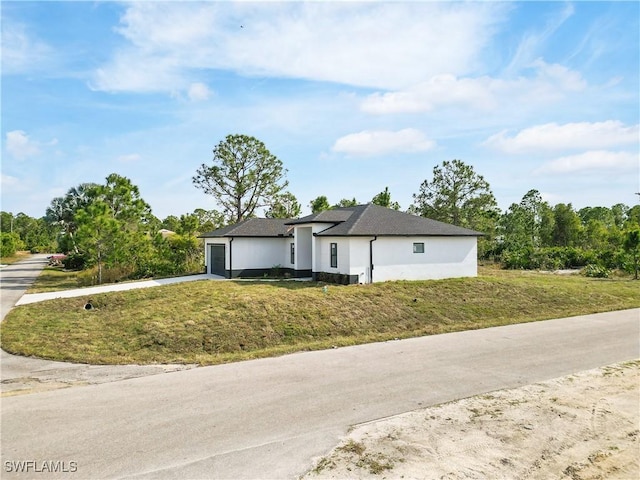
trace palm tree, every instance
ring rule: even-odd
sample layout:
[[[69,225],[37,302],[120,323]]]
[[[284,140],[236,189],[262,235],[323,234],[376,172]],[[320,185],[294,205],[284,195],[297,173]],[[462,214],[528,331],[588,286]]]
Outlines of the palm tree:
[[[64,197],[57,197],[52,200],[51,204],[46,211],[46,218],[48,222],[62,227],[65,233],[71,241],[75,253],[79,252],[74,235],[77,229],[77,225],[75,221],[75,217],[78,211],[87,207],[95,197],[97,184],[91,183],[83,183],[75,187],[70,188]]]

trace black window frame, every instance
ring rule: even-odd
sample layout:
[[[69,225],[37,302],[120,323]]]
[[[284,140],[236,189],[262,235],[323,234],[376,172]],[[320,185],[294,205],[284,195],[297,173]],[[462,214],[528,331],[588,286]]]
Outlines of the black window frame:
[[[414,254],[418,254],[425,253],[424,242],[413,242],[413,252]]]
[[[331,242],[333,243],[330,243],[330,267],[333,268],[337,268],[338,266],[338,260],[337,245],[339,245],[335,242]]]
[[[290,262],[293,266],[295,263],[295,242],[291,242],[290,245]]]

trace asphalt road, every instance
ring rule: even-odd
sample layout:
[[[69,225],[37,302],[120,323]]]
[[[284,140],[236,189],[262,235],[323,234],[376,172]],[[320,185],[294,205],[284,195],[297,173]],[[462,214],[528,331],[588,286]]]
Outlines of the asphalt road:
[[[0,322],[31,285],[36,278],[47,264],[47,254],[37,254],[30,257],[15,264],[5,266],[0,269]]]
[[[578,317],[329,350],[209,367],[90,386],[2,398],[1,460],[2,478],[81,478],[190,479],[295,478],[311,466],[312,458],[328,452],[351,425],[498,389],[515,387],[617,362],[640,358],[640,309]],[[47,461],[75,473],[39,473]],[[18,461],[31,461],[29,473],[20,476],[14,471]]]
[[[196,365],[89,365],[76,363],[58,362],[36,358],[28,358],[10,354],[1,349],[0,354],[0,392],[2,396],[24,394],[80,385],[114,382],[119,380],[194,368]],[[0,322],[5,316],[22,297],[24,301],[23,295],[47,264],[47,254],[33,255],[12,265],[8,265],[0,269]],[[155,281],[154,286],[178,281],[193,280],[194,276],[181,279],[171,279]],[[123,284],[98,287],[106,291],[116,288],[120,290]],[[138,288],[140,284],[125,284],[127,288]],[[66,292],[50,294],[53,297],[70,293]],[[147,284],[152,282],[141,282]]]

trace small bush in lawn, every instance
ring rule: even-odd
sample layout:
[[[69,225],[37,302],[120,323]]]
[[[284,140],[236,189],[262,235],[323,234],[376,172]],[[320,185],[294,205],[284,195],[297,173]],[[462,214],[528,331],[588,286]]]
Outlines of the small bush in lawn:
[[[63,259],[63,264],[65,269],[72,270],[84,270],[87,266],[88,260],[85,254],[78,253],[69,253],[66,258]]]
[[[609,278],[610,274],[610,270],[603,266],[598,265],[594,264],[590,264],[585,267],[584,271],[584,275],[588,277],[597,278]]]

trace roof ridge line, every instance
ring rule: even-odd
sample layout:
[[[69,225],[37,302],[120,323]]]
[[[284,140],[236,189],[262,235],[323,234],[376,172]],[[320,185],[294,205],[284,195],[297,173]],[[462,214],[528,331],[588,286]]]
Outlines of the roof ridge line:
[[[374,204],[370,203],[366,203],[368,204],[358,205],[354,206],[354,212],[352,213],[356,213],[357,209],[360,211],[360,212],[356,219],[351,226],[347,231],[347,233],[351,233],[356,226],[360,221],[362,218],[364,212],[372,205]],[[359,207],[364,207],[362,208],[358,208]]]

